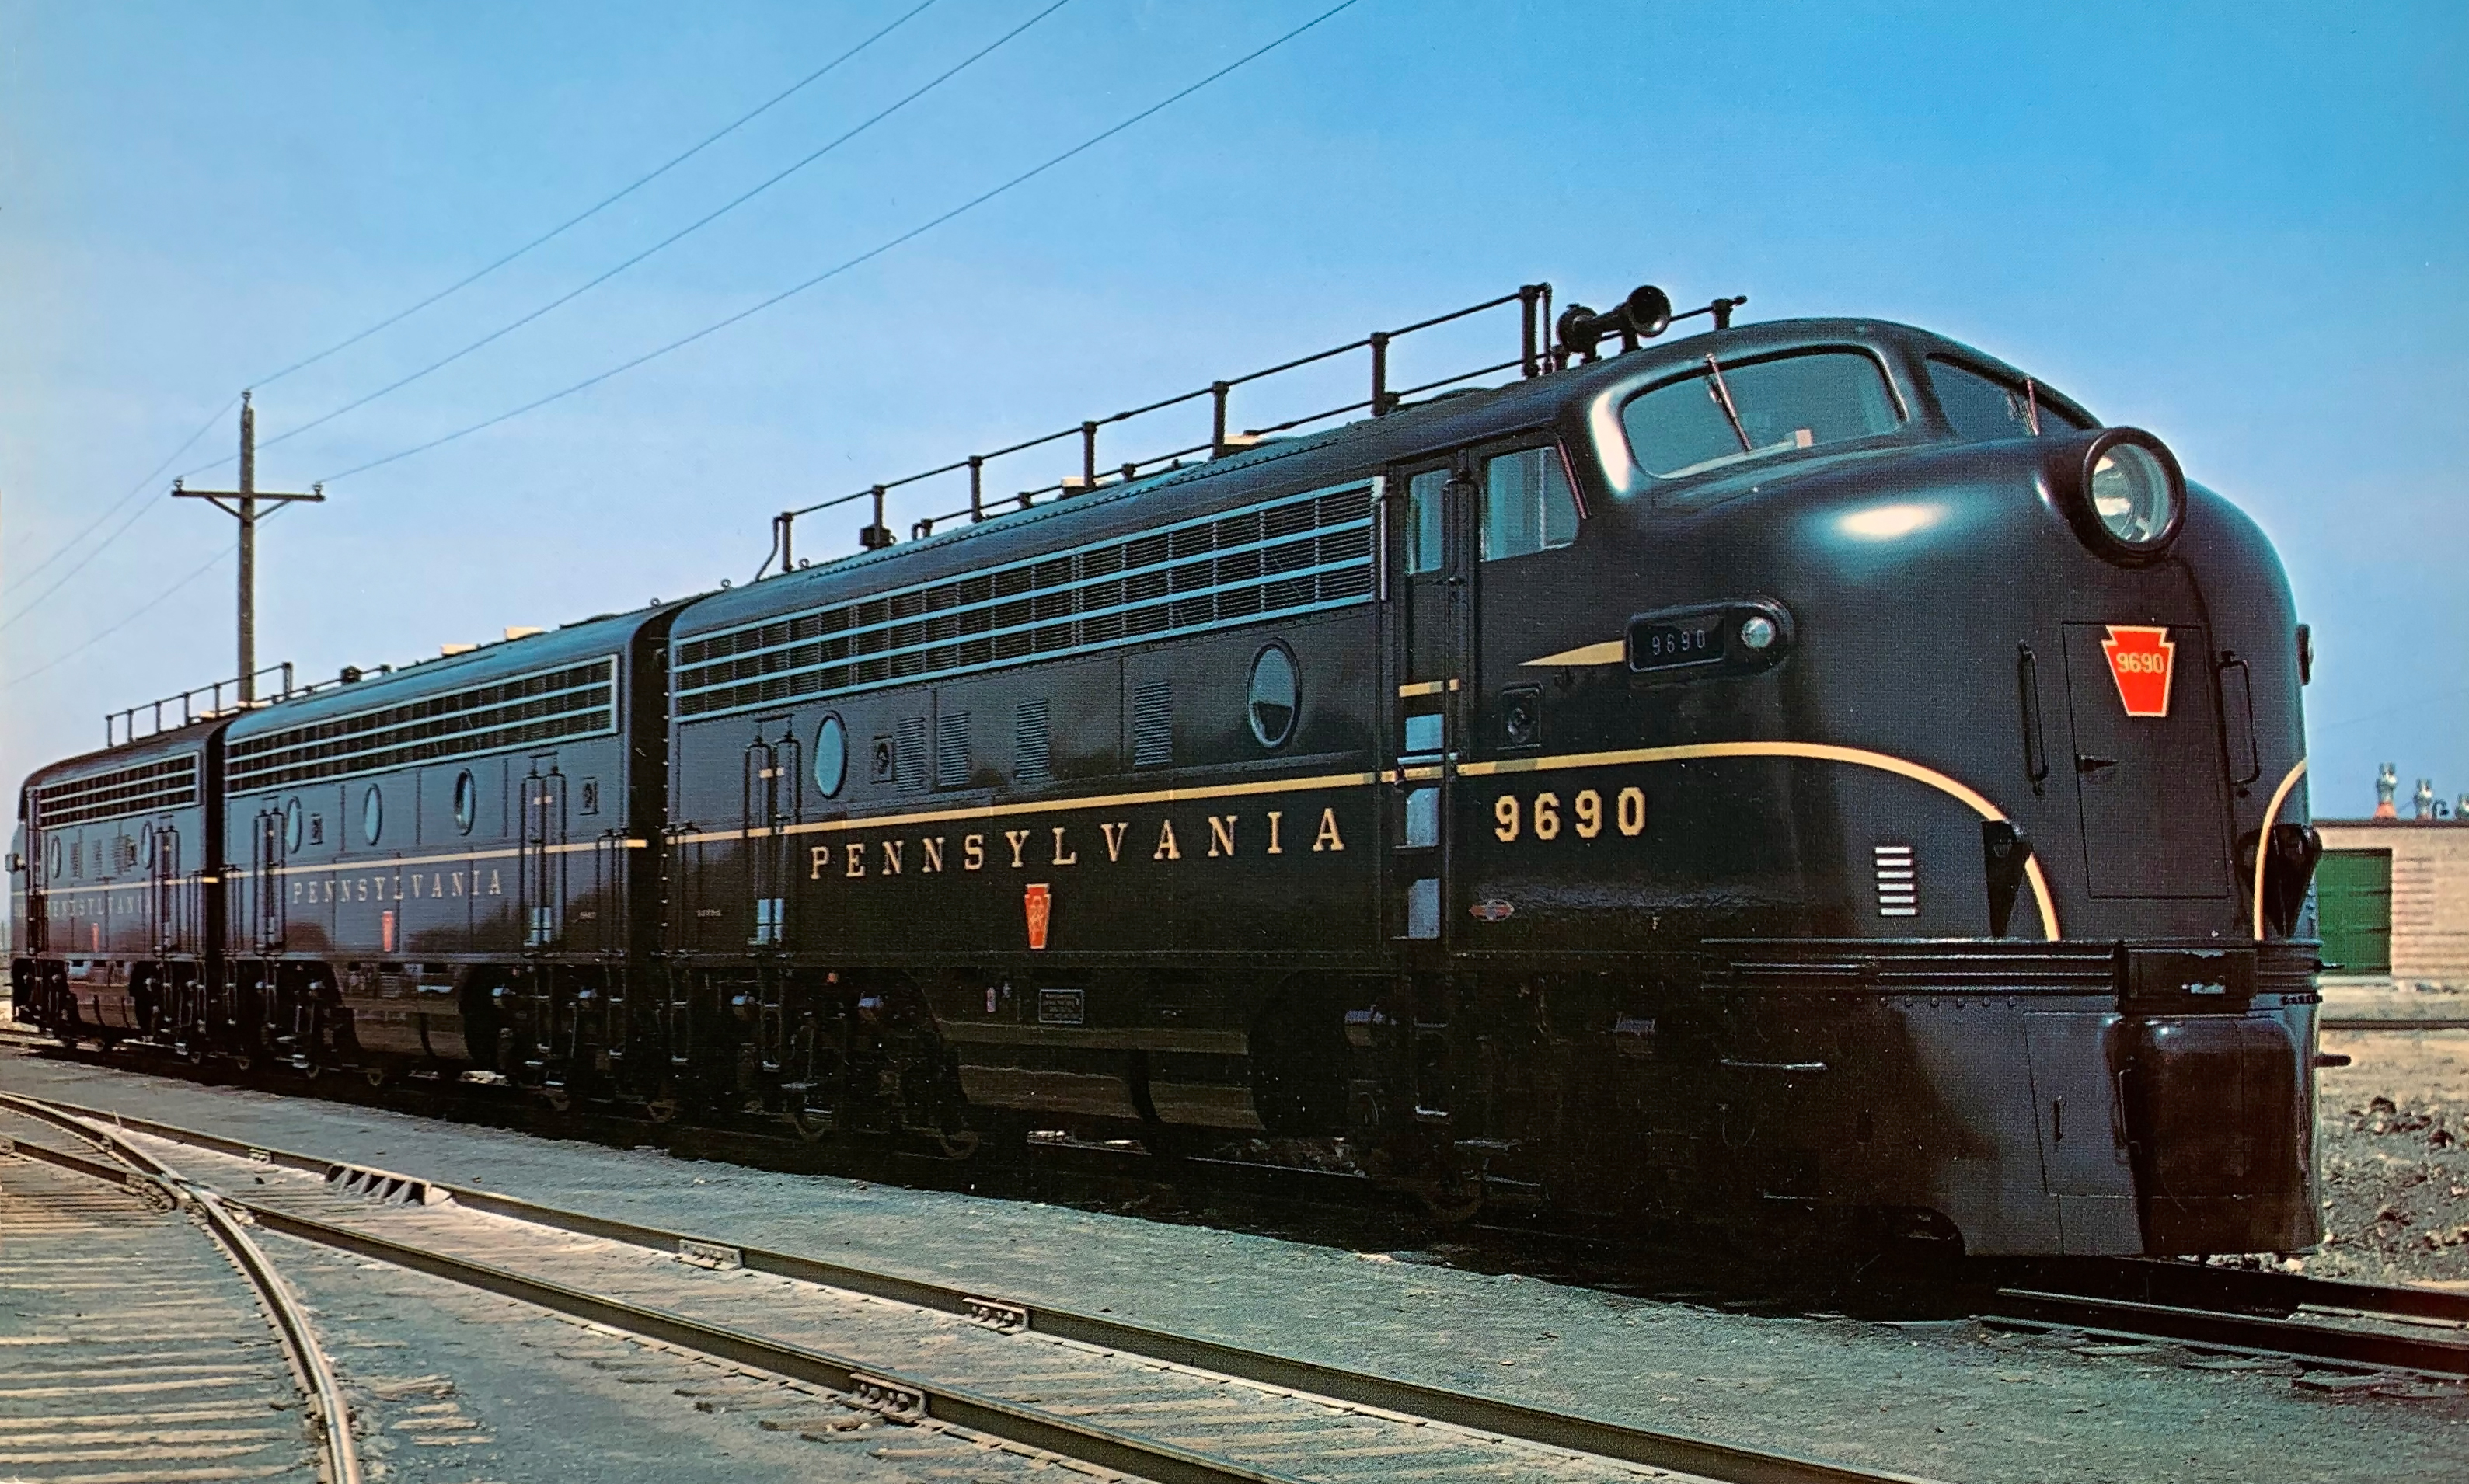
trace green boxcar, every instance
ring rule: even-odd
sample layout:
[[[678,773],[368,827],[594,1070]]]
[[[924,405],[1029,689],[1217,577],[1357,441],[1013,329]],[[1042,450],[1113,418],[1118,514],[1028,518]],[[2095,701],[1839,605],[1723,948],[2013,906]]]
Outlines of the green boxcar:
[[[2323,958],[2341,973],[2388,973],[2390,970],[2391,905],[2391,852],[2366,850],[2326,852],[2317,874],[2318,907]]]

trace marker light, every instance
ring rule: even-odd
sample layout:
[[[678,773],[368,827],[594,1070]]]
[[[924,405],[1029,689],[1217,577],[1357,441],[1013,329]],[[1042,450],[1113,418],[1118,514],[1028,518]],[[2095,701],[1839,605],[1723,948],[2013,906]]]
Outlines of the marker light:
[[[1763,615],[1753,615],[1742,623],[1739,632],[1740,641],[1746,650],[1753,651],[1763,651],[1775,642],[1779,632],[1772,620]]]

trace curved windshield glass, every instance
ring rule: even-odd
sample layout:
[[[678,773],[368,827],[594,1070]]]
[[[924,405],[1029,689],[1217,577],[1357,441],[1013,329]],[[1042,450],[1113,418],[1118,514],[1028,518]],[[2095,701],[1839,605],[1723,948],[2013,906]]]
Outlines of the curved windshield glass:
[[[1637,465],[1658,480],[1678,479],[1770,455],[1893,432],[1904,421],[1880,363],[1865,354],[1849,350],[1811,352],[1729,366],[1710,355],[1698,373],[1647,391],[1627,403],[1620,416]]]

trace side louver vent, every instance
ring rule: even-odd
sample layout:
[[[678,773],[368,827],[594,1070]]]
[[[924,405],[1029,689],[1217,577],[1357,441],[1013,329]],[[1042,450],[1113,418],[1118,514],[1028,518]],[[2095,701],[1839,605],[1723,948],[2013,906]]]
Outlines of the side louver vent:
[[[1141,683],[1135,691],[1133,721],[1134,765],[1138,767],[1165,766],[1173,763],[1172,735],[1172,701],[1171,681],[1164,679]]]
[[[898,721],[895,750],[895,772],[898,788],[905,792],[926,790],[929,779],[928,751],[928,726],[925,718],[908,718]]]
[[[1916,857],[1913,847],[1907,844],[1881,844],[1873,848],[1878,909],[1881,916],[1892,918],[1913,917],[1918,915]]]
[[[968,712],[941,714],[936,722],[935,786],[940,788],[963,788],[969,783],[972,770],[971,719]]]
[[[1041,698],[1019,702],[1015,719],[1014,776],[1016,782],[1024,785],[1044,783],[1051,778],[1050,702]]]

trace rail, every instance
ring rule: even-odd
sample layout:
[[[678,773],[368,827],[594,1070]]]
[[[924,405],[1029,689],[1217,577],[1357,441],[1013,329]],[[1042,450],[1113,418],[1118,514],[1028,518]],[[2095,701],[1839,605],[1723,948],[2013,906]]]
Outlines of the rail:
[[[130,1188],[152,1188],[173,1203],[191,1206],[256,1290],[273,1322],[297,1384],[312,1405],[311,1419],[322,1459],[321,1475],[326,1484],[363,1484],[347,1402],[304,1312],[224,1199],[209,1189],[191,1182],[106,1127],[38,1099],[0,1091],[0,1107],[47,1123],[110,1153],[125,1170],[21,1141],[14,1146],[17,1153]]]
[[[540,1204],[514,1196],[366,1168],[133,1116],[102,1113],[62,1103],[58,1107],[213,1153],[315,1175],[331,1185],[419,1188],[417,1199],[675,1255],[688,1251],[726,1255],[730,1266],[1084,1343],[1143,1358],[1577,1452],[1741,1484],[1924,1484],[1910,1475],[1871,1470],[1507,1401],[1153,1329],[1106,1316],[989,1296],[983,1291]],[[534,1302],[836,1387],[835,1371],[814,1369],[822,1360],[844,1367],[854,1363],[824,1357],[756,1358],[753,1348],[775,1342],[728,1330],[688,1336],[693,1321],[659,1310],[621,1316],[609,1300],[497,1269],[447,1271],[463,1260],[417,1253],[365,1233],[333,1227],[249,1202],[248,1208],[262,1224]],[[1003,1419],[944,1411],[945,1420],[1004,1433]],[[966,1407],[982,1399],[960,1396],[954,1405]]]

